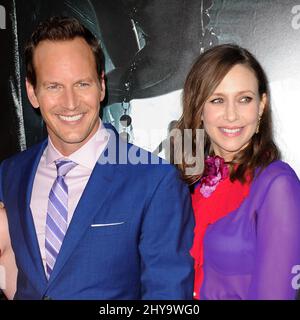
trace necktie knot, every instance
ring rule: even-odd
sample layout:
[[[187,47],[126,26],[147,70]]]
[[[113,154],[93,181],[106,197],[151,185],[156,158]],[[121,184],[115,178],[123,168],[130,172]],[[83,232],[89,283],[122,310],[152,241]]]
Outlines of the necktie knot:
[[[77,165],[76,163],[70,160],[59,160],[55,161],[55,162],[57,170],[57,175],[63,177],[73,168]]]

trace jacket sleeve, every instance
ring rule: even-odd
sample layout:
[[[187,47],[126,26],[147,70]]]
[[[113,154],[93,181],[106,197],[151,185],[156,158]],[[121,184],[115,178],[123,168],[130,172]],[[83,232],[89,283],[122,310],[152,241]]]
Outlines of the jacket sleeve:
[[[171,167],[171,169],[161,181],[154,193],[145,214],[142,228],[139,248],[142,262],[142,273],[141,278],[142,286],[141,291],[142,299],[150,299],[154,300],[169,299],[193,299],[193,260],[189,254],[192,244],[193,237],[194,221],[189,191],[187,185],[180,179],[179,174],[175,168]]]

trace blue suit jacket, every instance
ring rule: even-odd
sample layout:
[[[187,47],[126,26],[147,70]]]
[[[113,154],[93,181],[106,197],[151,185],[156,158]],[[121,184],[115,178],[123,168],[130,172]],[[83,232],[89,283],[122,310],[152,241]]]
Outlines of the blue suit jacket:
[[[110,158],[110,165],[97,163],[74,213],[49,281],[46,278],[41,258],[30,206],[31,193],[36,170],[42,154],[47,144],[47,140],[2,162],[0,169],[0,198],[5,204],[7,212],[12,243],[18,268],[18,281],[15,299],[40,299],[44,298],[61,299],[192,299],[193,287],[193,261],[189,254],[192,243],[194,223],[188,188],[180,179],[177,170],[171,165],[162,163],[158,158],[143,150],[115,139],[110,138],[106,149],[98,161],[104,163],[104,158]],[[130,153],[138,156],[144,163],[151,158],[161,164],[124,164]]]

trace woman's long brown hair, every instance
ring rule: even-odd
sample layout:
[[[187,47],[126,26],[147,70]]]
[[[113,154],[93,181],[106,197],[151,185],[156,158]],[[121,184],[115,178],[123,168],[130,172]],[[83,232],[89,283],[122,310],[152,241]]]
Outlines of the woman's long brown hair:
[[[266,93],[267,101],[260,122],[259,132],[253,135],[248,146],[236,154],[230,164],[231,171],[230,178],[233,181],[237,179],[243,183],[245,181],[246,171],[252,179],[256,168],[262,169],[275,160],[280,159],[280,153],[274,141],[272,131],[272,124],[270,104],[270,96],[267,78],[264,71],[259,63],[253,55],[247,50],[236,45],[228,44],[224,44],[212,48],[200,55],[192,67],[185,81],[183,93],[183,113],[178,122],[177,127],[183,135],[185,129],[192,129],[192,152],[196,155],[196,129],[204,129],[201,118],[203,111],[204,105],[231,68],[238,64],[241,64],[249,68],[254,74],[258,82],[258,89],[260,97]],[[186,161],[186,154],[182,153],[182,162],[175,165],[181,170],[184,179],[190,186],[201,178],[201,173],[194,175],[186,175],[186,169],[189,166]],[[205,155],[213,154],[209,137],[205,133],[204,146],[204,151]],[[185,150],[182,145],[177,150]],[[175,143],[175,155],[177,147]]]

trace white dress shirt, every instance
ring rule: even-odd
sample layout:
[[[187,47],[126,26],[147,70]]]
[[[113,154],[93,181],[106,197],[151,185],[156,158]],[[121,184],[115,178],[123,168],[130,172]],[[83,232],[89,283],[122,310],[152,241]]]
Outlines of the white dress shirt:
[[[68,226],[72,219],[74,212],[89,179],[95,165],[101,154],[106,147],[109,135],[100,121],[99,127],[96,133],[79,149],[67,157],[63,156],[54,146],[48,135],[48,144],[43,153],[37,169],[33,185],[30,206],[32,213],[44,268],[46,269],[45,246],[45,232],[48,201],[49,194],[53,184],[57,176],[57,171],[55,161],[59,159],[68,159],[78,164],[70,170],[64,179],[68,187]]]

